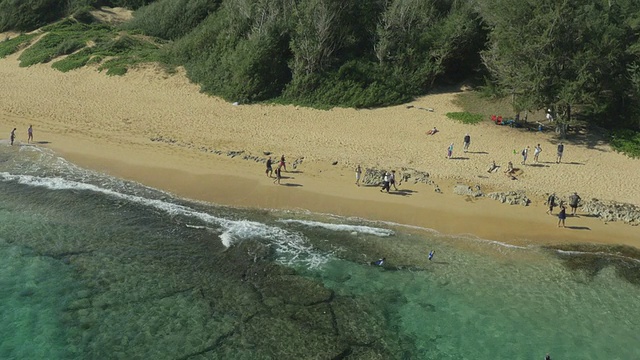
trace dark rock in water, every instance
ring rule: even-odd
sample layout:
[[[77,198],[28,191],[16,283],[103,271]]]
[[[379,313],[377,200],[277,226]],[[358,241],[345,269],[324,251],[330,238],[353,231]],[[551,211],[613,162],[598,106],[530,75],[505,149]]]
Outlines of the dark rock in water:
[[[338,359],[341,354],[348,353],[349,347],[348,343],[334,332],[328,332],[315,327],[309,328],[290,317],[275,317],[268,314],[258,314],[242,326],[242,332],[245,343],[261,350],[261,353],[270,354],[272,359],[307,359],[311,358],[326,359]]]
[[[343,359],[348,360],[380,360],[391,359],[395,358],[387,351],[373,347],[353,346],[349,354]]]
[[[580,244],[547,245],[545,248],[555,251],[556,256],[563,260],[566,267],[571,270],[583,272],[590,280],[598,275],[600,271],[609,266],[615,267],[618,276],[635,285],[640,286],[640,249],[628,246],[618,245]]]
[[[328,301],[332,298],[333,292],[323,286],[319,283],[299,276],[291,275],[281,275],[277,276],[270,276],[257,286],[260,286],[260,292],[266,297],[281,297],[286,303],[302,305],[310,305]]]
[[[347,339],[350,343],[363,344],[370,344],[383,337],[383,328],[384,320],[377,311],[375,311],[371,305],[363,301],[357,301],[351,298],[339,297],[332,301],[332,307],[334,312],[339,333]]]
[[[26,288],[28,289],[25,289],[20,292],[20,296],[23,297],[30,297],[34,295],[35,293],[35,289],[31,288]]]
[[[327,333],[337,333],[334,327],[334,322],[332,309],[329,303],[321,303],[316,305],[310,306],[297,307],[290,316],[290,318],[295,320],[306,328],[316,328]]]

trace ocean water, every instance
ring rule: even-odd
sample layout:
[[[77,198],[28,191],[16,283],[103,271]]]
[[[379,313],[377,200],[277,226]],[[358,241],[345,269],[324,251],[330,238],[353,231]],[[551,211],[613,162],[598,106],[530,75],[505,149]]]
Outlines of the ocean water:
[[[253,209],[240,209],[180,199],[165,192],[82,169],[39,147],[0,145],[0,359],[542,359],[547,352],[555,359],[640,359],[640,261],[618,248],[552,249],[534,246],[518,247],[478,238],[444,236],[428,229],[321,214]],[[382,267],[370,265],[381,256],[388,259]],[[426,259],[429,250],[436,250],[433,260]]]

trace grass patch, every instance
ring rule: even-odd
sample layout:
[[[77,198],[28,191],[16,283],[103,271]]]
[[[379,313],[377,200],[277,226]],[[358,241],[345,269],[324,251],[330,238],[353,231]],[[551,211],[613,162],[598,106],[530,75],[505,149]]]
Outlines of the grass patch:
[[[501,116],[505,119],[514,118],[515,114],[510,97],[498,99],[489,97],[477,91],[471,91],[458,94],[453,102],[457,106],[461,107],[463,111],[476,114],[481,114],[484,119],[490,119],[492,115],[496,115]],[[545,115],[544,111],[528,111],[528,121],[532,122],[545,120]],[[520,119],[524,120],[525,113],[520,113]]]
[[[459,121],[465,124],[476,124],[483,121],[484,117],[482,114],[473,113],[467,112],[448,112],[450,113],[446,113],[446,116],[451,119]]]
[[[53,63],[52,67],[60,71],[65,72],[93,63],[101,63],[99,70],[106,70],[108,75],[122,75],[126,73],[129,66],[144,62],[161,62],[159,46],[145,39],[127,34],[121,35],[112,27],[102,24],[92,24],[82,23],[72,19],[66,19],[57,23],[44,27],[43,31],[47,32],[38,42],[23,52],[20,57],[20,66],[28,66],[39,63],[45,63],[63,55],[70,55],[64,59]],[[93,42],[91,47],[86,45]],[[103,63],[103,59],[109,59]]]
[[[62,72],[65,72],[85,66],[91,58],[91,51],[88,47],[76,53],[71,55],[66,58],[53,63],[52,66],[53,68]]]
[[[29,45],[31,40],[37,35],[33,34],[27,35],[23,34],[18,36],[11,39],[7,39],[1,42],[0,43],[0,58],[5,58],[5,57],[14,53],[18,51],[22,48]]]
[[[610,144],[615,151],[623,153],[630,157],[636,158],[640,158],[640,132],[631,130],[616,130],[611,136]]]

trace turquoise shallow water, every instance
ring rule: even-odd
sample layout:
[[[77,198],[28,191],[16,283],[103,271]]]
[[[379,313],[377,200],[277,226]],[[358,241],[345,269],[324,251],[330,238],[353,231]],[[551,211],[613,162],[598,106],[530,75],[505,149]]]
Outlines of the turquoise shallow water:
[[[428,230],[320,214],[238,209],[182,200],[166,193],[78,168],[51,153],[30,146],[0,148],[0,359],[418,359],[540,359],[549,351],[554,359],[640,359],[640,285],[633,281],[640,270],[639,261],[606,254],[590,255],[582,267],[570,265],[585,254],[532,247],[520,248],[478,239],[443,236]],[[370,266],[370,262],[387,256],[385,267]],[[432,262],[426,259],[429,249],[437,252]]]

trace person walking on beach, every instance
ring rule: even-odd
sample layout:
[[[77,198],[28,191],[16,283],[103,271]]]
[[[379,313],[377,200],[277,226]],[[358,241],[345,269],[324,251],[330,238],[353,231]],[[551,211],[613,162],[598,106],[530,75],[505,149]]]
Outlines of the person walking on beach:
[[[281,157],[279,165],[279,167],[284,168],[284,171],[287,172],[285,158],[284,153]]]
[[[33,140],[33,129],[31,124],[28,129],[28,143],[31,143]]]
[[[564,149],[564,145],[561,141],[558,145],[557,150],[557,161],[556,161],[558,164],[561,163],[562,158]]]
[[[538,163],[539,159],[538,160],[540,152],[541,154],[542,149],[540,145],[541,144],[537,144],[537,145],[534,149],[534,162],[537,163]]]
[[[470,144],[470,136],[468,132],[464,137],[464,142],[463,140],[464,147],[463,145],[464,153],[466,153],[467,152]]]
[[[272,165],[273,161],[272,161],[271,157],[269,157],[266,162],[266,174],[268,177],[272,177],[273,172]]]
[[[526,165],[526,161],[528,156],[529,146],[527,146],[527,147],[523,149],[521,154],[523,158],[523,161],[521,163],[522,165]]]
[[[454,145],[454,143],[451,143],[448,148],[447,155],[448,159],[451,159],[453,151]]]
[[[358,186],[360,186],[359,184],[362,172],[361,166],[358,164],[356,168],[355,167],[356,180],[355,184]]]
[[[282,167],[278,166],[275,171],[275,175],[276,175],[274,182],[274,183],[278,183],[276,184],[280,185],[281,175],[281,168]]]
[[[382,192],[386,190],[387,193],[389,193],[390,187],[390,174],[387,172],[385,172],[383,178],[383,186],[381,190],[380,191]]]
[[[556,205],[555,200],[555,193],[552,193],[548,198],[546,203],[548,206],[548,211],[547,209],[546,213],[552,215],[553,210]]]
[[[15,133],[17,129],[15,128],[11,131],[10,136],[10,145],[13,146],[15,138]]]
[[[567,227],[565,226],[566,212],[566,208],[563,203],[560,206],[560,211],[558,215],[558,226],[559,228],[561,223],[562,225],[562,227]]]
[[[574,216],[576,215],[576,211],[579,203],[581,199],[577,192],[574,192],[569,198],[569,204],[571,208],[571,215]]]
[[[392,170],[390,175],[389,177],[389,181],[391,187],[391,185],[393,186],[395,191],[397,191],[395,175],[395,170]]]

